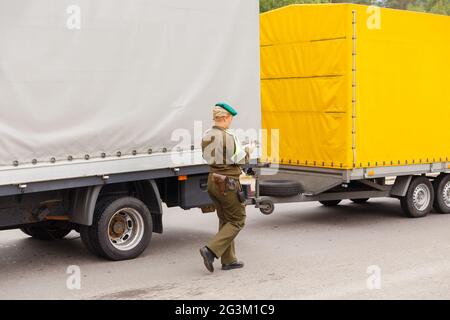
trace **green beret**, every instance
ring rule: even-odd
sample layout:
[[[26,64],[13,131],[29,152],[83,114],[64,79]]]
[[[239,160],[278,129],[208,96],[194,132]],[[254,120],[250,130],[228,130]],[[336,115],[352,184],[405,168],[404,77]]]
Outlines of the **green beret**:
[[[232,107],[229,105],[225,103],[218,103],[214,106],[220,107],[224,109],[229,112],[232,116],[236,116],[238,114],[236,110]]]

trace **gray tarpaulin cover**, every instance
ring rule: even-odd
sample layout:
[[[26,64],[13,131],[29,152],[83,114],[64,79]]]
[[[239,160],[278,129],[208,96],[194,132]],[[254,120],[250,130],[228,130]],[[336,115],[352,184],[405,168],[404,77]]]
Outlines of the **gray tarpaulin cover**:
[[[260,128],[258,0],[108,0],[0,0],[0,169],[19,164],[17,170],[37,159],[37,165],[49,164],[51,159],[64,163],[71,155],[74,159],[99,158],[103,152],[107,158],[117,157],[119,150],[124,157],[133,153],[146,154],[150,148],[156,153],[164,148],[170,150],[180,142],[170,139],[175,129],[184,128],[193,133],[194,121],[200,121],[205,131],[211,124],[211,108],[216,102],[223,101],[233,105],[239,113],[234,126],[240,128]],[[189,148],[195,143],[188,141],[184,147]]]

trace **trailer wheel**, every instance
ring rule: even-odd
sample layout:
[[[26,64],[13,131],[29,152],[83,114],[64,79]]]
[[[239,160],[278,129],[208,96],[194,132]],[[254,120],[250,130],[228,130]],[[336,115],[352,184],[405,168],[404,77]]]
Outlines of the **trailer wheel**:
[[[329,207],[336,206],[340,204],[342,200],[329,200],[327,201],[318,201],[324,206]]]
[[[368,202],[369,198],[365,198],[363,199],[351,199],[352,202],[356,204],[363,204]]]
[[[446,214],[450,213],[450,174],[442,174],[434,181],[434,185],[435,197],[434,206],[435,210],[439,213]]]
[[[271,196],[286,197],[299,195],[301,191],[301,185],[299,182],[291,180],[270,180],[266,181],[259,182],[259,192],[261,196]]]
[[[273,213],[275,208],[274,205],[275,204],[271,201],[262,201],[259,205],[260,212],[265,215],[269,215]]]
[[[81,238],[88,249],[93,253],[97,255],[114,261],[132,259],[138,257],[147,247],[150,242],[153,228],[151,215],[147,207],[143,202],[136,198],[130,197],[123,197],[121,198],[108,198],[103,201],[99,202],[95,209],[92,226],[83,226],[80,228]]]
[[[428,178],[421,176],[417,176],[412,180],[408,190],[406,196],[400,199],[402,208],[405,213],[408,217],[415,218],[425,217],[431,210],[433,205],[434,199],[434,190],[432,185]]]
[[[62,239],[66,236],[71,232],[71,228],[63,228],[55,226],[47,226],[37,225],[35,226],[31,225],[20,228],[21,231],[35,239],[42,240],[57,240]]]

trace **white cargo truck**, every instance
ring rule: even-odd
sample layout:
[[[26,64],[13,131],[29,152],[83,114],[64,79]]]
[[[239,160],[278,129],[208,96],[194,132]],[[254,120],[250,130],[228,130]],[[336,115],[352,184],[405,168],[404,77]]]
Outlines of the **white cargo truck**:
[[[69,2],[56,0],[0,0],[0,230],[19,228],[30,236],[40,239],[59,239],[73,230],[79,231],[84,243],[91,252],[108,259],[119,260],[137,257],[149,244],[153,232],[162,233],[162,203],[187,209],[209,205],[210,201],[205,189],[208,170],[201,157],[200,146],[201,135],[211,124],[211,108],[216,102],[224,101],[236,106],[240,113],[233,126],[244,130],[260,128],[259,51],[259,4],[257,0],[149,0],[145,1],[101,0],[74,0]]]

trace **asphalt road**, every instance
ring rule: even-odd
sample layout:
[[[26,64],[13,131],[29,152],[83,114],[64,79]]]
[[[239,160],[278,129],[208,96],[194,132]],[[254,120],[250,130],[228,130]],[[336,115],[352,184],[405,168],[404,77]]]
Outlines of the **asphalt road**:
[[[216,231],[216,214],[203,214],[198,210],[167,209],[164,216],[165,231],[163,235],[154,234],[151,245],[140,258],[131,261],[115,262],[104,261],[90,255],[75,232],[62,241],[44,242],[33,240],[17,230],[0,232],[0,299],[36,298],[51,299],[283,299],[450,299],[450,215],[433,214],[423,219],[404,219],[397,199],[376,199],[365,205],[357,205],[346,201],[340,207],[326,208],[315,203],[279,205],[272,216],[263,216],[255,208],[249,208],[246,228],[237,239],[237,252],[246,265],[242,270],[222,271],[216,262],[216,273],[207,273],[197,250]],[[81,288],[69,290],[67,286],[67,268],[72,265],[79,266],[81,274]]]

